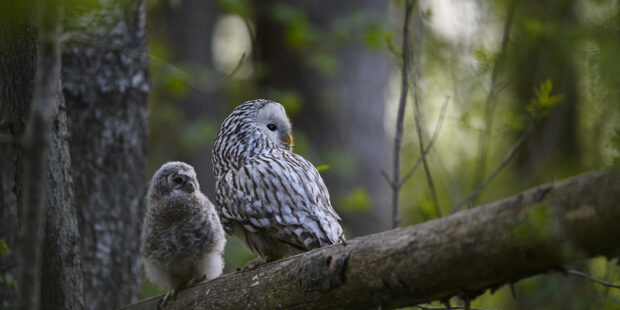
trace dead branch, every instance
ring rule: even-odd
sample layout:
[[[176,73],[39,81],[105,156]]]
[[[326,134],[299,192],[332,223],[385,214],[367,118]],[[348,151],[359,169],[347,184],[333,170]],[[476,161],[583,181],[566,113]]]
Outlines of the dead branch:
[[[591,276],[585,273],[575,270],[567,270],[568,274],[583,278],[593,282],[597,283],[606,287],[620,289],[620,285],[615,284],[598,279]]]
[[[270,263],[249,271],[231,273],[180,292],[176,300],[169,305],[169,309],[360,309],[375,308],[379,305],[384,309],[414,305],[437,300],[444,300],[457,295],[467,301],[490,288],[494,289],[526,277],[557,269],[566,264],[594,256],[604,255],[610,258],[620,255],[620,188],[620,172],[616,169],[599,171],[536,187],[506,199],[421,224],[392,230],[351,240],[346,243],[327,247]],[[155,309],[159,297],[155,297],[124,308],[128,310]]]

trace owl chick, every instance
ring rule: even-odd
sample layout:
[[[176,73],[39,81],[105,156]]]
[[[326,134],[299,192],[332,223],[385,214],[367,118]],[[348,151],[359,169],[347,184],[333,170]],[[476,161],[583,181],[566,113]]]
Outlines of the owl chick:
[[[343,231],[339,223],[340,218],[331,206],[328,190],[318,172],[312,164],[302,157],[292,152],[291,124],[282,105],[272,101],[260,99],[246,102],[236,108],[224,121],[217,135],[213,151],[213,162],[216,181],[216,199],[219,215],[226,232],[242,240],[251,250],[260,256],[245,268],[251,268],[270,261],[339,242],[344,240]]]
[[[141,249],[146,275],[151,282],[168,287],[168,291],[161,301],[159,307],[165,306],[170,300],[175,298],[177,292],[205,279],[211,279],[221,275],[223,267],[222,255],[226,241],[223,229],[213,205],[205,195],[201,193],[194,169],[190,165],[180,162],[167,162],[153,175],[147,197],[148,209],[143,225],[141,240],[142,244]]]

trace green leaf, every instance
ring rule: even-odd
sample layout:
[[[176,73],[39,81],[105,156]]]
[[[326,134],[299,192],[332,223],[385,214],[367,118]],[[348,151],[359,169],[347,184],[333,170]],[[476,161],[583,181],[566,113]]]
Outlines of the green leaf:
[[[321,165],[315,167],[318,172],[325,171],[329,170],[329,165],[325,164]]]
[[[557,103],[563,99],[563,94],[552,94],[553,86],[552,82],[549,78],[546,81],[542,82],[539,88],[534,90],[536,97],[530,105],[525,108],[536,120],[544,119],[549,114],[551,110]]]

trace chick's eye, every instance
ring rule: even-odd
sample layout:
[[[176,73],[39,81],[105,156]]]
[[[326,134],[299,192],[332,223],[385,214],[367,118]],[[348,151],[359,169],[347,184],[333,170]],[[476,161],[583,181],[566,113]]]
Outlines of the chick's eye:
[[[271,123],[267,125],[267,128],[271,131],[275,131],[277,128],[275,124],[271,124]]]
[[[179,177],[178,177],[173,180],[173,181],[178,184],[181,184],[183,181],[183,179]]]

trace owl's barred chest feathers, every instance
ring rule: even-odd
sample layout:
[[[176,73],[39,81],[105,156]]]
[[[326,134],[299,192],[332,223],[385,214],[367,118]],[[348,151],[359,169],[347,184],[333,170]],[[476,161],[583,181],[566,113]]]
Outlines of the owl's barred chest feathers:
[[[339,218],[331,206],[328,190],[318,172],[311,163],[291,151],[290,124],[282,107],[276,103],[264,99],[245,103],[233,111],[223,124],[216,138],[213,154],[214,171],[216,178],[216,197],[218,213],[227,233],[240,238],[250,249],[263,257],[273,259],[287,256],[315,248],[335,243],[343,239],[342,229],[338,222]]]

